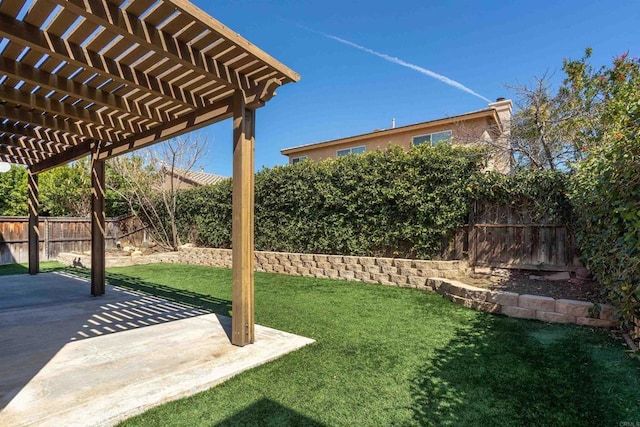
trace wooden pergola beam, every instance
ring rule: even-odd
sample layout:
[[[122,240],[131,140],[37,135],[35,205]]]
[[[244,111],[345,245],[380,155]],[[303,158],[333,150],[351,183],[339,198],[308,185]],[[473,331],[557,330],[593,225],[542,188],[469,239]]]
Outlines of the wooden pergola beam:
[[[201,107],[206,104],[204,100],[189,93],[180,88],[156,78],[136,69],[116,61],[42,30],[23,21],[19,21],[0,13],[0,35],[23,46],[27,46],[41,53],[66,62],[78,67],[82,67],[91,72],[106,76],[116,81],[150,93],[164,101],[168,101],[183,108]]]
[[[5,135],[0,135],[0,144],[24,149],[49,154],[51,155],[61,153],[69,146],[61,144],[51,142],[47,142],[26,137],[12,137]]]
[[[8,107],[5,105],[0,105],[0,117],[7,118],[39,127],[74,135],[79,139],[81,135],[91,138],[108,141],[118,141],[126,138],[126,134],[117,133],[105,128],[98,128],[78,121],[66,120],[63,118],[54,117],[47,114],[42,114],[36,111],[28,111],[22,108]]]
[[[25,126],[27,124],[23,122],[19,124],[21,125],[8,123],[0,123],[0,132],[3,132],[7,134],[51,142],[63,146],[71,146],[79,144],[87,138],[80,136],[52,130],[45,128],[36,128],[31,125]]]
[[[38,163],[32,160],[32,159],[14,156],[13,155],[1,154],[0,152],[0,162],[30,166],[35,164]]]
[[[79,144],[74,146],[73,146],[61,153],[52,156],[47,159],[38,162],[38,163],[32,167],[35,172],[40,173],[53,168],[83,157],[92,152],[93,146],[95,145],[95,141],[90,140],[86,140]]]
[[[247,79],[242,79],[233,70],[184,42],[141,20],[136,16],[107,1],[95,0],[49,0],[58,4],[94,23],[103,26],[116,34],[127,35],[133,41],[148,49],[168,58],[172,61],[199,75],[204,75],[208,79],[213,79],[217,83],[236,89],[249,90],[257,85]]]
[[[169,119],[169,115],[157,109],[135,101],[74,81],[13,60],[5,57],[0,57],[0,72],[10,77],[42,88],[46,90],[52,90],[58,93],[93,103],[100,107],[107,107],[111,110],[115,110],[131,116],[127,120],[142,121],[146,120],[145,125],[153,125]]]
[[[11,145],[7,145],[0,143],[0,154],[5,154],[18,157],[22,157],[37,161],[43,160],[51,157],[51,153],[45,153],[17,147]]]
[[[35,94],[24,92],[5,85],[0,85],[0,99],[9,102],[36,109],[46,113],[53,114],[77,121],[81,121],[89,125],[102,129],[109,140],[112,138],[120,138],[129,133],[138,132],[146,128],[133,124],[124,120],[118,120],[114,116],[99,113],[88,109],[75,107],[74,105],[62,102],[58,102],[49,98]]]

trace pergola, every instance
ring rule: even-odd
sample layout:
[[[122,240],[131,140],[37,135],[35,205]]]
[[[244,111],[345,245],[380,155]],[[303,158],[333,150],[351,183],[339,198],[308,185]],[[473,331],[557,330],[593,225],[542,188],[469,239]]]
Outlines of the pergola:
[[[0,0],[0,34],[2,38],[0,62],[0,161],[28,166],[29,212],[29,272],[36,275],[39,270],[38,198],[38,173],[85,156],[91,156],[92,197],[91,292],[96,297],[105,293],[105,237],[104,232],[105,160],[182,134],[233,116],[233,257],[232,344],[243,346],[254,341],[253,290],[254,160],[255,110],[272,98],[278,86],[299,80],[299,75],[185,0]]]

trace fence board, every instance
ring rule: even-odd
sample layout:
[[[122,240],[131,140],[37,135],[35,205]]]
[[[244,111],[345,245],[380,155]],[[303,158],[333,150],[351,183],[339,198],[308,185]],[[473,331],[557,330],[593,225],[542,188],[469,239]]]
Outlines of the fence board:
[[[575,238],[572,232],[566,225],[553,223],[548,216],[534,218],[528,206],[508,206],[476,201],[472,209],[468,231],[468,252],[470,266],[487,266],[507,268],[535,269],[557,271],[573,271],[582,266],[575,255]]]
[[[91,222],[88,218],[48,217],[40,217],[39,225],[40,235],[40,260],[55,260],[58,254],[62,252],[88,252],[91,248]],[[0,217],[0,265],[28,262],[28,217]],[[122,241],[134,246],[140,246],[145,238],[144,228],[138,219],[133,216],[106,219],[106,246],[108,250],[115,247],[117,241]]]

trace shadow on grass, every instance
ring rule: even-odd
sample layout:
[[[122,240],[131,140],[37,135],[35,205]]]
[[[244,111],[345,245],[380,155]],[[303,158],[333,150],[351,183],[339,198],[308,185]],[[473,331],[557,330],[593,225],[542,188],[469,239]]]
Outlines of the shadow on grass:
[[[324,425],[305,416],[270,399],[264,398],[259,400],[230,417],[214,425],[218,427],[247,426],[256,424],[256,420],[260,420],[259,426],[296,426],[323,427]]]
[[[207,310],[214,313],[226,316],[231,316],[231,301],[189,291],[178,289],[164,285],[146,281],[133,277],[121,274],[106,272],[106,279],[108,284],[119,287],[149,294],[171,301],[182,303]],[[68,267],[57,270],[66,273],[90,280],[91,278],[91,270],[77,267]]]
[[[28,266],[24,264],[9,264],[5,265],[0,265],[0,276],[16,275],[21,274],[28,274]],[[44,263],[40,268],[40,272],[53,272],[63,270],[64,268],[55,263]],[[58,266],[48,266],[48,264],[53,264]]]
[[[494,426],[529,425],[579,426],[610,425],[620,415],[614,401],[632,397],[607,392],[602,379],[607,378],[606,363],[600,363],[594,352],[603,337],[586,329],[533,322],[527,322],[496,316],[482,316],[461,333],[444,348],[436,352],[432,363],[428,364],[412,382],[412,393],[414,397],[413,418],[419,425],[490,425]],[[610,381],[617,381],[615,373],[610,371]]]

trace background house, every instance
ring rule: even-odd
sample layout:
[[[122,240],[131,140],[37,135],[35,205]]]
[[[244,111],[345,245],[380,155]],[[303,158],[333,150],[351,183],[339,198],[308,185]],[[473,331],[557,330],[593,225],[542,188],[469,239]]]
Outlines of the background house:
[[[459,145],[488,144],[493,150],[489,162],[488,169],[504,172],[509,172],[511,168],[511,159],[509,147],[510,125],[512,110],[512,100],[499,98],[485,109],[439,119],[383,130],[327,141],[302,145],[281,150],[282,154],[288,156],[290,165],[308,159],[316,161],[329,158],[334,158],[350,154],[356,154],[379,149],[384,149],[390,145],[399,145],[408,150],[411,145],[426,144],[435,145],[445,142]]]
[[[171,179],[173,179],[173,188],[182,190],[200,186],[216,184],[224,180],[229,179],[229,177],[208,173],[201,171],[188,170],[174,167],[173,169],[167,167],[163,167],[160,172],[165,175],[165,179],[162,180],[164,186],[168,189],[171,184]]]

